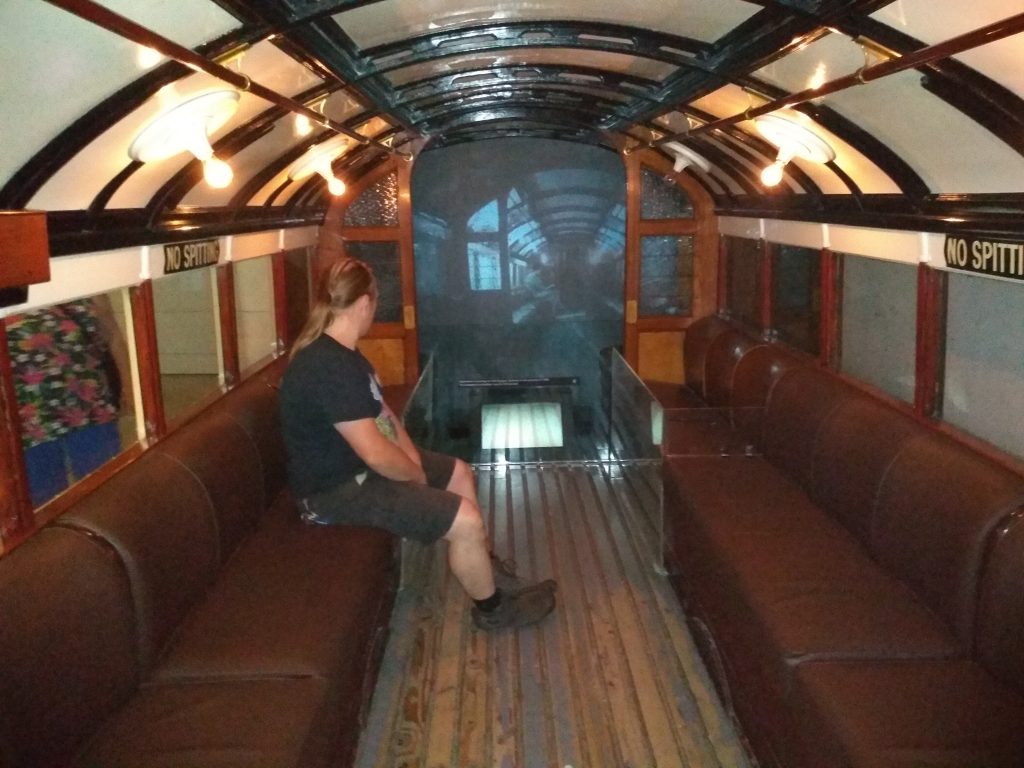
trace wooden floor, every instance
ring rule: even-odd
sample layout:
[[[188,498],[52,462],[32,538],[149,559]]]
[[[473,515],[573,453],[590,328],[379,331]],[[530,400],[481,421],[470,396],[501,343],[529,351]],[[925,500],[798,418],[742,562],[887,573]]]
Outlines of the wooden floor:
[[[621,465],[596,463],[553,466],[510,466],[478,469],[481,508],[488,514],[496,552],[516,559],[520,573],[559,580],[557,611],[535,627],[491,634],[474,629],[469,618],[469,602],[444,565],[444,544],[427,548],[407,544],[404,581],[391,626],[391,637],[356,763],[361,768],[476,766],[518,768],[673,767],[749,766],[700,662],[669,585],[657,566],[659,487],[657,463]]]

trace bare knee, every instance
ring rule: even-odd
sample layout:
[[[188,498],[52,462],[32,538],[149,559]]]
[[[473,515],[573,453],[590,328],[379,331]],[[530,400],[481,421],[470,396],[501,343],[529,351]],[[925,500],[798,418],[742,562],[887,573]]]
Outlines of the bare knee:
[[[486,539],[486,530],[482,516],[477,506],[467,499],[463,499],[459,507],[455,518],[449,530],[444,538],[450,542],[465,543],[479,542],[483,543]]]
[[[475,480],[472,469],[466,462],[460,459],[456,459],[452,476],[448,484],[448,489],[458,492],[459,489],[473,488],[475,485]]]

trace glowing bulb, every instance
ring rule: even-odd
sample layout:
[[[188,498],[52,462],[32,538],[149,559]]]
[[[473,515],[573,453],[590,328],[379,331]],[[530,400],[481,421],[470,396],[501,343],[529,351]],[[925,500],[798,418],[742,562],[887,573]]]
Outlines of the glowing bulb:
[[[305,114],[296,114],[294,122],[294,132],[296,136],[303,137],[309,135],[313,129],[311,120]]]
[[[140,69],[149,69],[162,61],[163,55],[154,49],[147,46],[138,45],[136,53],[136,60],[137,64]]]
[[[210,186],[219,189],[224,188],[230,185],[233,179],[233,172],[230,166],[225,162],[213,156],[203,161],[205,180]]]
[[[761,173],[760,177],[762,184],[768,187],[772,187],[778,185],[781,181],[783,177],[783,168],[784,164],[776,161],[765,167]]]
[[[346,189],[345,183],[336,177],[332,176],[328,181],[328,190],[331,195],[336,196],[342,195]]]

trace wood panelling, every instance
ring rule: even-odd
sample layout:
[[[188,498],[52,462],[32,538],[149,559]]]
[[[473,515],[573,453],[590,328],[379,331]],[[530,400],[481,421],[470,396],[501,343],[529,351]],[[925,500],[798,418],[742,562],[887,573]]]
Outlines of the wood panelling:
[[[44,282],[50,280],[50,251],[48,237],[46,212],[42,211],[22,211],[0,211],[0,288],[25,285]]]
[[[643,151],[627,153],[625,157],[627,185],[626,247],[624,292],[626,311],[624,335],[624,358],[644,378],[682,383],[683,377],[681,341],[684,329],[692,320],[715,312],[719,304],[719,240],[713,202],[704,188],[687,173],[674,173],[670,162],[660,153]],[[688,316],[666,315],[637,317],[633,309],[639,302],[641,271],[641,245],[643,237],[686,235],[694,237],[694,252],[691,308]],[[647,220],[641,218],[641,176],[644,166],[672,181],[687,194],[694,208],[694,218]],[[671,349],[672,343],[678,343],[678,349]]]
[[[679,383],[684,382],[683,353],[683,345],[684,331],[673,332],[647,332],[639,334],[639,360],[638,375],[645,380]]]
[[[358,348],[373,365],[383,386],[405,384],[405,348],[403,338],[364,338],[358,343]]]

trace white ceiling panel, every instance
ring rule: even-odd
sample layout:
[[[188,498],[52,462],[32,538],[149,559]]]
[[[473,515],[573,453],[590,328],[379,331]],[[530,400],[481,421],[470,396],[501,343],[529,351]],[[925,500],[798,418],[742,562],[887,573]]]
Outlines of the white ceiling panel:
[[[118,124],[112,127],[69,162],[43,186],[31,202],[32,206],[47,210],[78,209],[87,207],[106,182],[129,163],[128,148],[138,133],[163,110],[202,92],[227,86],[221,81],[204,73],[197,73],[163,89]],[[255,81],[286,95],[294,95],[322,82],[308,70],[281,52],[268,41],[254,47],[232,65]],[[159,188],[191,160],[186,152],[164,160],[148,163],[130,177],[117,191],[108,205],[112,208],[133,208],[145,206]],[[214,142],[272,105],[249,93],[242,93],[237,112],[228,123],[210,138]]]
[[[695,0],[642,0],[625,4],[616,0],[507,0],[497,3],[486,3],[479,0],[420,0],[414,3],[407,0],[385,0],[334,16],[336,20],[360,47],[367,48],[433,32],[473,25],[511,21],[539,21],[578,20],[635,26],[709,42],[715,40],[758,11],[759,5],[739,0],[717,0],[712,3]]]
[[[915,169],[934,192],[952,193],[1019,192],[1024,174],[1024,158],[969,118],[919,87],[920,73],[904,72],[829,96],[830,105],[884,142]]]
[[[147,0],[143,4],[136,0],[96,0],[99,4],[183,46],[194,48],[240,27],[239,21],[209,0]]]
[[[0,97],[0,139],[4,143],[0,156],[0,183],[4,182],[37,152],[64,129],[102,100],[126,85],[143,73],[136,61],[136,46],[112,34],[39,0],[3,0],[0,4],[0,69],[3,85]]]
[[[961,0],[899,0],[874,13],[872,17],[930,45],[942,42],[1024,11],[1024,3],[1020,0],[972,0],[967,7]],[[955,57],[1024,98],[1024,34],[1017,35],[985,45]]]

